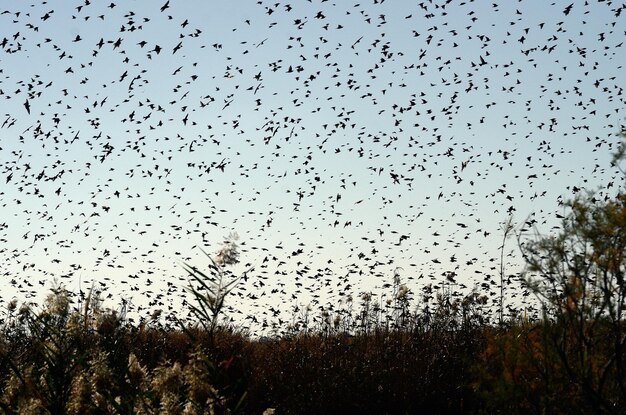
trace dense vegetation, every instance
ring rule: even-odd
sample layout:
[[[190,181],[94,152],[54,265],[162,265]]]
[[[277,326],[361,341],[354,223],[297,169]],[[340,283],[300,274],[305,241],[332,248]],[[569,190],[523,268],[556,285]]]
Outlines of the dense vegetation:
[[[393,280],[394,297],[384,305],[376,304],[368,292],[355,302],[355,312],[320,315],[317,325],[295,324],[288,335],[275,338],[253,338],[242,330],[218,324],[227,295],[241,281],[227,270],[238,258],[236,243],[229,239],[205,273],[191,266],[184,266],[190,276],[189,291],[196,302],[190,306],[198,321],[196,325],[162,326],[156,314],[154,320],[132,325],[122,310],[103,309],[98,296],[93,293],[82,300],[61,287],[54,290],[40,309],[12,302],[4,313],[0,330],[0,408],[4,413],[37,414],[43,413],[202,414],[250,413],[304,414],[339,413],[626,413],[626,287],[624,276],[626,261],[626,193],[612,197],[581,196],[570,202],[558,236],[524,238],[530,228],[527,222],[518,231],[520,246],[528,267],[521,279],[526,289],[535,294],[539,307],[534,315],[521,314],[493,319],[486,296],[476,291],[464,296],[442,286],[421,299],[420,307],[413,307],[411,293],[396,274]]]

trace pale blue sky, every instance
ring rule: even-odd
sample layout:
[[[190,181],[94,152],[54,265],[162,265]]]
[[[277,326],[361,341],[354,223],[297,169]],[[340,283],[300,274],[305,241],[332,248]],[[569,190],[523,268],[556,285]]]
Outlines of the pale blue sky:
[[[496,274],[501,225],[512,206],[518,223],[533,214],[544,233],[557,224],[558,202],[572,197],[572,186],[595,189],[622,178],[608,165],[624,115],[624,14],[614,2],[575,2],[566,16],[564,3],[512,2],[388,2],[211,2],[171,0],[161,13],[165,1],[90,2],[11,3],[0,17],[0,39],[7,39],[0,56],[3,126],[0,131],[2,293],[4,300],[47,289],[55,276],[72,289],[100,280],[115,297],[132,297],[134,304],[145,305],[169,284],[185,284],[180,261],[205,264],[197,245],[214,252],[222,238],[234,230],[241,235],[242,259],[257,268],[233,305],[243,310],[278,302],[288,311],[298,282],[297,302],[307,303],[314,291],[320,304],[337,302],[346,273],[354,293],[383,286],[399,266],[414,293],[453,270],[468,288]],[[519,272],[519,257],[512,239],[510,272]],[[161,308],[179,304],[178,292],[169,294]],[[263,299],[252,301],[244,297],[251,293]],[[321,274],[332,273],[328,285]]]

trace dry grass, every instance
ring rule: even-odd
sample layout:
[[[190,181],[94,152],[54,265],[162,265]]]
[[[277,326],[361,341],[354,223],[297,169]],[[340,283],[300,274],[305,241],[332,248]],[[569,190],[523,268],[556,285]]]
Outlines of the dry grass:
[[[259,414],[272,407],[279,414],[359,413],[536,413],[548,409],[552,413],[584,413],[591,410],[580,389],[572,384],[558,357],[542,344],[553,326],[523,319],[501,326],[491,325],[483,311],[480,297],[453,298],[442,296],[430,305],[428,315],[422,310],[402,316],[403,322],[384,320],[385,324],[355,325],[351,332],[341,325],[332,328],[322,325],[275,339],[254,339],[237,330],[218,326],[212,335],[201,327],[169,328],[153,323],[133,325],[119,312],[94,308],[77,310],[70,307],[70,293],[58,289],[41,310],[14,305],[5,313],[0,336],[0,409],[4,413],[133,413],[202,414],[237,413]],[[374,318],[357,309],[351,319]]]

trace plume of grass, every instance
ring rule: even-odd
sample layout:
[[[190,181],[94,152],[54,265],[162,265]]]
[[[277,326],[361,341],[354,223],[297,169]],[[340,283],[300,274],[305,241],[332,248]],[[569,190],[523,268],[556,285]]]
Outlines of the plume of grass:
[[[193,296],[194,302],[188,304],[192,312],[208,337],[208,341],[211,351],[207,352],[196,339],[192,331],[182,325],[183,330],[196,342],[193,362],[200,367],[200,372],[204,373],[208,384],[213,385],[216,389],[216,393],[211,395],[211,404],[220,412],[219,408],[228,409],[228,413],[236,413],[240,411],[246,398],[245,381],[241,375],[236,379],[230,379],[229,374],[230,369],[234,362],[239,360],[233,355],[216,365],[211,358],[211,352],[216,353],[215,333],[218,327],[219,318],[224,308],[225,298],[237,285],[243,279],[247,279],[248,273],[252,271],[252,266],[237,277],[225,267],[237,264],[239,260],[239,254],[236,234],[231,234],[224,242],[214,258],[203,250],[201,250],[210,261],[209,272],[204,272],[184,262],[183,267],[187,272],[190,278],[190,283],[186,290]]]
[[[252,271],[252,267],[236,277],[224,267],[239,263],[239,254],[236,242],[237,236],[232,234],[224,242],[215,259],[203,250],[201,250],[210,260],[209,272],[204,272],[184,262],[183,267],[191,279],[190,284],[186,289],[193,297],[195,303],[188,305],[200,324],[209,334],[211,342],[216,329],[219,316],[223,309],[226,296],[230,293],[243,278],[247,278],[247,274]]]
[[[21,307],[19,321],[28,337],[28,342],[18,355],[9,355],[7,350],[2,350],[2,357],[12,372],[12,380],[19,389],[22,396],[29,395],[31,399],[27,406],[35,405],[52,413],[66,413],[74,378],[80,371],[85,362],[86,354],[82,337],[78,335],[81,329],[78,315],[72,311],[70,293],[62,287],[56,287],[46,300],[44,309],[38,313],[30,307]],[[21,409],[24,404],[24,399],[16,405]],[[9,403],[3,402],[3,407]]]

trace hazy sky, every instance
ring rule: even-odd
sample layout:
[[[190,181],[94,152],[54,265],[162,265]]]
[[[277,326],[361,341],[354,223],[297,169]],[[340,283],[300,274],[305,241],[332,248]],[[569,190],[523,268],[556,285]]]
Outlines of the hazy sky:
[[[112,306],[125,297],[137,306],[177,312],[186,278],[181,262],[203,267],[208,263],[197,246],[213,253],[231,230],[240,234],[242,269],[247,262],[256,268],[230,303],[235,309],[269,319],[268,304],[279,304],[288,316],[295,304],[337,304],[342,293],[376,290],[391,281],[396,267],[417,297],[422,286],[442,281],[449,271],[467,288],[485,283],[481,290],[491,292],[500,266],[501,225],[511,213],[518,226],[530,219],[546,234],[556,230],[563,203],[584,187],[612,194],[624,179],[609,163],[624,121],[624,5],[608,1],[543,2],[373,1],[216,2],[190,1],[94,1],[6,2],[0,18],[0,97],[2,116],[0,123],[0,248],[2,299],[39,297],[56,279],[72,289],[87,289],[93,282],[112,296]],[[509,274],[521,270],[515,238],[507,243]]]

